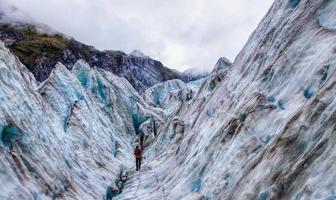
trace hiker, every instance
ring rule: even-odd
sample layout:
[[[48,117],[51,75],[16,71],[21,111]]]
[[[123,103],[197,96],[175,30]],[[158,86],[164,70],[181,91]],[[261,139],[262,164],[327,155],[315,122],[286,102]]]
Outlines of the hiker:
[[[142,151],[139,147],[140,146],[136,146],[135,151],[134,149],[134,154],[136,161],[136,171],[139,171],[141,167]]]

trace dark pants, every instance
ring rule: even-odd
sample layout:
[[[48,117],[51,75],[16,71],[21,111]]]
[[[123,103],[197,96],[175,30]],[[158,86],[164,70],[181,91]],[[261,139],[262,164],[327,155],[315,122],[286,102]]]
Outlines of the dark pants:
[[[136,171],[139,171],[141,168],[141,158],[136,158]]]

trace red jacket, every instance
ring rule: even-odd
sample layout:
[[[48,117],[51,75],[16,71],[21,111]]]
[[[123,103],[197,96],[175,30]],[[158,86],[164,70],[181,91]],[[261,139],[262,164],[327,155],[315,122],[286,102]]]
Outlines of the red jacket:
[[[142,152],[140,148],[137,148],[134,150],[134,154],[136,158],[142,158]]]

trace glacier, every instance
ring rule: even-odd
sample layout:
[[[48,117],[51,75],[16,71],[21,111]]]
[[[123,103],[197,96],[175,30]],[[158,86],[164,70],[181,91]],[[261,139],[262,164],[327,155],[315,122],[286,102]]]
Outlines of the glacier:
[[[333,30],[334,14],[336,9],[334,2],[318,0],[284,1],[277,0],[264,18],[232,65],[217,66],[223,61],[218,62],[213,71],[197,92],[191,101],[182,103],[166,121],[165,126],[159,128],[159,136],[146,152],[146,156],[150,159],[143,172],[130,177],[129,186],[117,199],[281,199],[336,199],[335,159],[336,103],[335,98],[336,34]]]
[[[252,199],[262,200],[293,199],[310,199],[329,200],[336,199],[336,134],[336,37],[334,16],[336,5],[333,0],[276,0],[233,63],[221,57],[208,77],[188,83],[176,79],[157,84],[149,88],[140,96],[128,81],[102,69],[91,67],[84,60],[78,60],[70,71],[61,63],[57,64],[46,81],[38,83],[32,73],[0,42],[0,125],[1,129],[0,146],[0,199],[107,199],[108,195],[118,200],[134,199],[151,200],[156,199],[181,200]],[[134,171],[133,147],[140,144],[145,150],[141,172]]]
[[[1,61],[0,76],[1,86],[0,90],[1,102],[1,113],[0,117],[1,131],[1,146],[0,199],[55,199],[59,198],[70,199],[102,199],[106,189],[110,186],[117,187],[115,183],[120,177],[133,163],[131,143],[138,143],[135,133],[135,126],[131,116],[135,114],[152,117],[157,115],[155,110],[148,110],[148,106],[126,80],[103,70],[92,68],[83,61],[77,61],[71,72],[59,62],[47,80],[38,85],[31,73],[1,43],[0,48]]]

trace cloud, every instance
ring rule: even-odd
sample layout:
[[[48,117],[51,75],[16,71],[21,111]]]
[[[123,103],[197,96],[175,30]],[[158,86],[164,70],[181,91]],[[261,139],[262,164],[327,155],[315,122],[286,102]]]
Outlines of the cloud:
[[[191,67],[211,69],[219,57],[223,56],[233,60],[246,42],[249,36],[256,27],[271,5],[274,0],[168,0],[139,0],[135,1],[125,0],[47,0],[5,0],[11,4],[28,14],[36,21],[44,23],[81,41],[102,50],[105,49],[122,50],[128,53],[135,49],[139,49],[146,54],[161,61],[169,67],[181,70]]]

